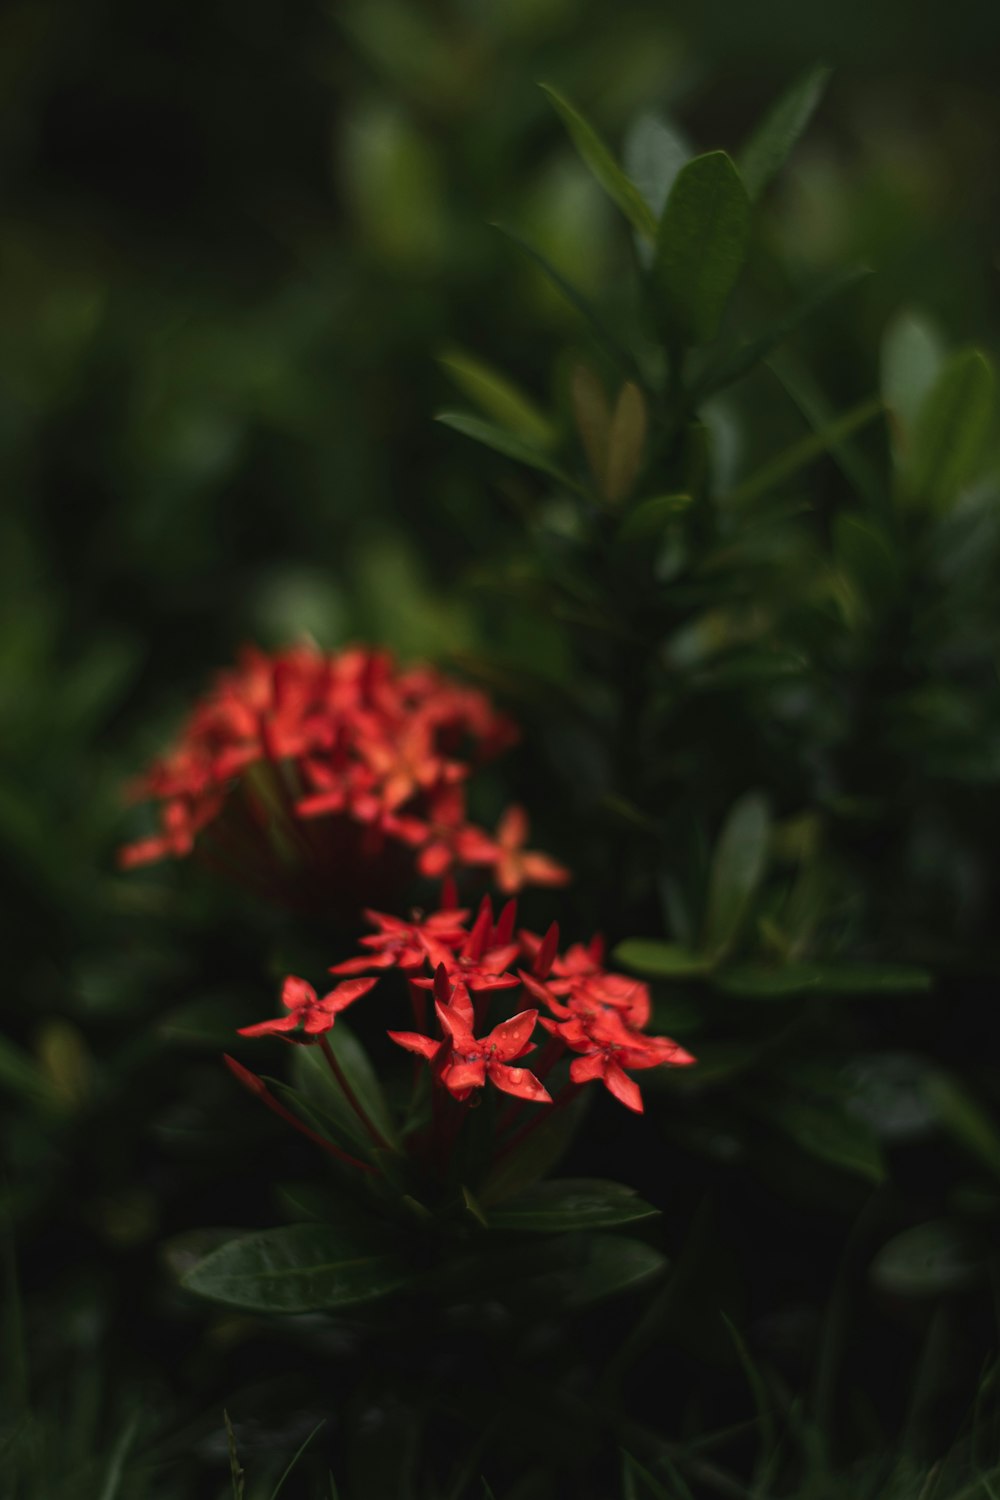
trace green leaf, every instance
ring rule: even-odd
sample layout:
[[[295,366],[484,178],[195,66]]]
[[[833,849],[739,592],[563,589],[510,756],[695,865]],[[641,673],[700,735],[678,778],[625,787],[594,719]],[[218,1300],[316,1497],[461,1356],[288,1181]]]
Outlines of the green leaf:
[[[881,526],[865,517],[845,512],[835,516],[832,529],[833,549],[838,563],[857,594],[872,611],[880,610],[893,601],[899,590],[900,578],[899,559],[888,536]]]
[[[490,1212],[489,1223],[493,1228],[529,1232],[561,1232],[589,1229],[604,1229],[654,1217],[660,1212],[640,1198],[633,1189],[614,1182],[595,1179],[558,1179],[536,1185]]]
[[[604,497],[611,505],[620,505],[632,491],[643,464],[648,421],[647,409],[642,393],[634,383],[626,382],[620,392],[612,415],[608,436],[606,461],[602,489]]]
[[[256,1311],[294,1313],[349,1306],[382,1297],[406,1283],[409,1274],[401,1259],[379,1242],[380,1236],[309,1223],[253,1233],[230,1241],[213,1251],[182,1278],[184,1288],[214,1301]]]
[[[693,154],[685,140],[666,120],[650,111],[639,115],[630,126],[624,140],[622,153],[624,169],[650,207],[655,219],[661,214],[678,173]]]
[[[722,151],[696,157],[681,170],[673,186],[657,230],[656,249],[651,275],[672,332],[686,342],[707,342],[714,336],[728,299],[743,266],[748,247],[751,213],[746,191],[730,158]]]
[[[654,539],[672,520],[690,507],[693,497],[689,494],[678,493],[650,497],[633,505],[623,519],[617,533],[616,543],[633,544]]]
[[[991,365],[980,351],[969,348],[950,357],[919,409],[910,453],[901,479],[906,494],[940,512],[946,511],[964,485],[974,476],[983,459],[995,410],[995,380]]]
[[[805,74],[778,100],[749,139],[739,157],[740,172],[750,199],[755,201],[784,163],[808,124],[825,91],[831,72],[828,67],[820,66]]]
[[[553,446],[557,436],[554,426],[547,416],[503,374],[482,360],[455,347],[440,355],[440,362],[453,378],[460,389],[505,429],[544,450]]]
[[[520,1141],[501,1149],[501,1154],[477,1194],[480,1203],[490,1211],[492,1207],[522,1192],[543,1177],[560,1159],[568,1147],[589,1104],[590,1096],[584,1091],[569,1105],[552,1111]]]
[[[911,966],[865,963],[821,964],[802,962],[773,967],[750,963],[731,966],[717,971],[713,977],[713,986],[726,993],[747,998],[776,999],[812,994],[838,996],[910,993],[925,991],[931,986],[931,976],[924,970]]]
[[[55,1104],[56,1097],[50,1082],[40,1068],[29,1055],[6,1038],[0,1036],[0,1090],[6,1090],[33,1104]]]
[[[717,959],[733,947],[749,912],[753,899],[765,873],[770,832],[770,817],[766,801],[759,793],[748,793],[737,801],[728,815],[715,846],[709,875],[704,948]]]
[[[307,1103],[335,1121],[352,1140],[368,1149],[372,1146],[372,1138],[347,1100],[319,1046],[300,1046],[294,1050],[292,1071],[295,1087]],[[327,1035],[327,1041],[349,1084],[365,1113],[386,1141],[391,1145],[397,1144],[395,1124],[377,1076],[365,1050],[344,1021],[338,1019],[336,1026]]]
[[[884,402],[891,415],[891,426],[898,450],[904,450],[911,441],[920,409],[937,380],[945,360],[945,350],[939,334],[929,322],[911,313],[901,313],[888,326],[883,336],[881,350],[881,390]]]
[[[869,1273],[874,1284],[882,1290],[897,1295],[916,1298],[933,1297],[966,1289],[980,1281],[984,1270],[984,1259],[980,1245],[964,1226],[947,1220],[932,1220],[904,1231],[884,1244],[871,1262]]]
[[[589,325],[597,341],[625,376],[634,378],[639,374],[636,360],[628,349],[622,344],[605,324],[589,301],[548,259],[515,231],[498,222],[492,226],[505,236],[517,249],[537,266],[566,300]]]
[[[983,1165],[996,1176],[1000,1177],[1000,1130],[992,1118],[968,1089],[956,1079],[939,1070],[931,1070],[923,1078],[923,1092],[939,1123],[950,1135],[980,1160]]]
[[[844,439],[883,413],[881,397],[872,397],[835,419],[818,431],[807,435],[775,458],[764,464],[734,489],[723,499],[725,504],[744,504],[776,488],[798,471],[840,445]]]
[[[571,1307],[586,1306],[633,1288],[662,1273],[668,1265],[667,1258],[657,1250],[641,1241],[610,1234],[592,1234],[582,1240],[582,1254],[580,1262],[565,1279],[564,1301]]]
[[[509,458],[548,475],[573,490],[579,488],[542,450],[513,434],[472,414],[452,411],[437,413],[435,420]]]
[[[615,160],[611,152],[586,120],[557,91],[543,83],[542,89],[558,113],[581,157],[596,179],[629,220],[638,233],[652,242],[656,235],[656,218],[642,195]]]
[[[677,944],[639,938],[629,938],[616,945],[613,956],[616,961],[641,974],[662,978],[676,978],[705,974],[711,965],[705,957]]]
[[[762,1091],[753,1104],[754,1111],[769,1120],[791,1138],[800,1149],[840,1169],[878,1183],[884,1178],[885,1168],[877,1138],[869,1123],[846,1112],[841,1101],[831,1097],[819,1099]]]
[[[760,364],[804,322],[842,292],[852,287],[871,273],[868,267],[855,267],[845,270],[839,270],[806,293],[784,314],[759,334],[710,366],[695,383],[692,395],[692,404],[697,406],[713,395],[744,377]]]
[[[570,378],[570,400],[576,425],[591,474],[599,491],[603,489],[604,477],[607,465],[609,436],[611,424],[611,409],[603,383],[598,375],[590,365],[579,362],[574,365]]]

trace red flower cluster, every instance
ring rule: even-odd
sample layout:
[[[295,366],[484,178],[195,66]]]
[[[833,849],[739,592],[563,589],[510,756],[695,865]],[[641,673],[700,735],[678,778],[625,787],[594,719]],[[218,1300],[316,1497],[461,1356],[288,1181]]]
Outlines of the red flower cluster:
[[[366,914],[378,931],[360,940],[368,952],[333,966],[331,973],[340,976],[398,968],[408,979],[417,1030],[388,1032],[394,1042],[428,1061],[436,1083],[460,1101],[489,1082],[504,1093],[535,1102],[553,1102],[541,1078],[518,1063],[535,1048],[536,1023],[549,1035],[536,1066],[545,1079],[566,1051],[576,1054],[570,1065],[568,1090],[598,1079],[628,1108],[642,1113],[642,1094],[629,1072],[664,1065],[686,1065],[695,1059],[674,1041],[645,1033],[652,1005],[647,984],[604,969],[601,939],[558,952],[558,929],[554,923],[544,937],[516,930],[516,903],[510,900],[496,919],[487,897],[470,928],[468,912],[446,905],[441,911],[408,921],[373,911]],[[338,1012],[376,982],[351,977],[322,1000],[301,979],[286,980],[284,1003],[310,1036],[330,1030]],[[494,994],[524,989],[537,1006],[519,1010],[483,1034]],[[290,1031],[297,1021],[288,1016],[244,1029],[244,1035]],[[426,1028],[426,992],[433,997],[438,1035],[429,1035]]]
[[[499,753],[517,738],[516,728],[479,690],[454,682],[427,665],[399,669],[388,652],[353,647],[330,655],[305,644],[271,656],[247,647],[235,670],[222,673],[191,714],[175,747],[153,765],[132,790],[137,799],[155,799],[160,805],[160,833],[124,847],[119,858],[125,867],[190,854],[200,833],[230,812],[235,787],[246,793],[243,821],[230,819],[228,842],[220,837],[216,861],[250,877],[261,858],[261,830],[277,845],[286,866],[290,849],[306,864],[340,868],[371,862],[387,848],[414,851],[419,872],[436,879],[458,865],[490,867],[504,892],[529,883],[556,885],[568,880],[568,872],[548,857],[525,849],[528,822],[521,808],[509,808],[493,837],[466,819],[465,783],[473,767]],[[327,818],[325,831],[307,821]]]

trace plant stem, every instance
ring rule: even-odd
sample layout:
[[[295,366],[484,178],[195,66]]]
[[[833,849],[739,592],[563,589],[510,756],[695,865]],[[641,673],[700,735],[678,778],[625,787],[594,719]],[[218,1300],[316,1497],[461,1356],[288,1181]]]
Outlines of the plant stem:
[[[389,1149],[389,1144],[364,1109],[349,1082],[330,1045],[326,1036],[322,1035],[320,1039],[320,1045],[328,1064],[348,1103],[376,1145],[383,1149]]]

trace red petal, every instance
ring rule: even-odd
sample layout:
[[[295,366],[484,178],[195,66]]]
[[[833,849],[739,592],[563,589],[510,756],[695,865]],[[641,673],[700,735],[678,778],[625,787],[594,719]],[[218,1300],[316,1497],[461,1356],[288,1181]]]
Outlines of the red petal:
[[[365,979],[347,979],[339,984],[318,1002],[322,1008],[333,1013],[338,1013],[370,991],[378,982],[378,977]]]
[[[253,1037],[275,1033],[280,1033],[294,1030],[298,1024],[298,1015],[290,1014],[278,1018],[238,1029],[238,1034],[249,1037]]]
[[[639,1087],[623,1070],[617,1063],[609,1062],[604,1073],[604,1082],[610,1093],[629,1109],[638,1113],[643,1113],[644,1107]]]
[[[582,1055],[573,1060],[570,1066],[570,1077],[573,1082],[579,1084],[603,1077],[605,1066],[605,1060],[601,1054],[596,1052]]]
[[[486,1044],[493,1045],[500,1062],[509,1062],[525,1053],[530,1047],[530,1040],[538,1018],[538,1011],[534,1009],[525,1011],[497,1025],[485,1040]]]
[[[497,827],[497,842],[506,850],[516,850],[522,848],[528,835],[529,826],[526,812],[522,806],[512,805],[502,815]]]
[[[498,1089],[513,1096],[537,1102],[551,1102],[551,1096],[541,1083],[530,1071],[500,1063],[491,1063],[488,1068],[489,1077]]]
[[[467,1092],[474,1088],[482,1087],[485,1083],[487,1067],[485,1059],[477,1059],[470,1062],[461,1062],[449,1065],[442,1071],[441,1078],[445,1086],[453,1093]]]
[[[543,979],[548,975],[558,951],[559,935],[558,923],[553,922],[547,931],[538,949],[533,966],[533,972],[538,978]]]
[[[437,1040],[415,1032],[404,1032],[388,1031],[386,1035],[397,1044],[412,1052],[431,1060],[436,1056],[443,1043]]]
[[[375,969],[381,969],[392,967],[395,961],[394,955],[390,950],[368,955],[363,955],[346,960],[339,964],[330,967],[329,972],[333,974],[351,975],[363,973]]]

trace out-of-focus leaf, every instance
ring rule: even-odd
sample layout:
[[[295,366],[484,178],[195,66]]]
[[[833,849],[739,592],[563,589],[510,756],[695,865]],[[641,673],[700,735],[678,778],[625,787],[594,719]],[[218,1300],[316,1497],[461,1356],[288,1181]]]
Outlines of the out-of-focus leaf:
[[[761,122],[739,155],[740,173],[751,201],[756,200],[783,164],[808,124],[825,91],[831,72],[828,67],[820,66],[813,69],[800,78],[778,100]]]
[[[611,420],[611,409],[603,383],[598,375],[590,365],[578,361],[572,371],[570,381],[570,398],[576,425],[590,470],[598,490],[602,490],[607,465]]]
[[[537,1277],[538,1290],[544,1291],[546,1302],[572,1309],[584,1307],[630,1290],[664,1272],[668,1263],[665,1255],[642,1241],[609,1233],[588,1233],[575,1238],[561,1239],[558,1243],[568,1248],[563,1259],[566,1267]]]
[[[720,969],[713,977],[713,985],[724,992],[749,998],[775,999],[808,994],[839,996],[916,993],[928,990],[932,982],[929,972],[912,966],[868,963],[819,963],[799,962],[772,968],[761,964],[746,963]]]
[[[454,348],[444,351],[439,360],[464,393],[479,404],[485,412],[505,429],[540,448],[550,448],[555,443],[557,434],[549,418],[505,375],[481,359]]]
[[[613,955],[616,961],[641,974],[662,978],[693,976],[706,973],[710,967],[710,962],[706,957],[677,944],[639,938],[629,938],[616,945]]]
[[[835,517],[832,530],[834,555],[852,585],[869,608],[876,610],[892,602],[898,592],[900,581],[899,560],[888,537],[879,525],[866,517],[848,513],[840,513]]]
[[[619,394],[612,416],[608,436],[606,461],[602,487],[604,496],[613,505],[620,505],[631,492],[642,469],[648,421],[646,403],[638,386],[631,382],[626,382]]]
[[[813,1098],[762,1090],[753,1108],[777,1126],[804,1151],[840,1169],[876,1182],[883,1180],[885,1169],[881,1151],[875,1134],[866,1122],[846,1112],[842,1101],[833,1096]]]
[[[938,1069],[930,1069],[924,1074],[923,1083],[925,1096],[939,1123],[949,1134],[981,1161],[988,1170],[1000,1178],[1000,1129],[970,1090],[957,1079]]]
[[[659,1211],[640,1198],[634,1190],[618,1183],[593,1179],[558,1179],[536,1185],[489,1212],[489,1222],[492,1227],[526,1232],[560,1232],[589,1229],[603,1229],[656,1217]]]
[[[629,128],[623,143],[623,165],[628,176],[638,189],[657,220],[661,214],[678,173],[693,154],[681,135],[663,118],[651,112],[645,112],[637,117]]]
[[[983,458],[995,412],[995,380],[992,366],[978,349],[960,350],[948,360],[919,409],[912,442],[901,479],[906,494],[940,512],[946,512],[964,485],[975,475]]]
[[[723,152],[713,152],[693,159],[678,174],[659,223],[651,275],[672,335],[686,342],[707,342],[713,337],[747,254],[750,228],[750,204],[732,160]]]
[[[881,398],[873,397],[832,421],[820,431],[811,433],[762,466],[741,483],[726,497],[727,503],[743,504],[778,487],[801,469],[841,444],[845,438],[864,427],[880,415],[883,410]]]
[[[778,319],[758,335],[712,365],[695,384],[692,400],[698,404],[747,375],[763,361],[798,327],[840,293],[855,285],[871,272],[867,267],[853,267],[836,273],[802,296]]]
[[[29,1055],[6,1038],[0,1036],[0,1090],[12,1093],[33,1104],[51,1104],[56,1102],[52,1084],[41,1069]]]
[[[770,816],[766,801],[759,793],[748,793],[733,806],[723,826],[715,847],[710,869],[703,946],[716,960],[730,950],[737,940],[765,871],[770,831]]]
[[[637,188],[614,159],[613,155],[588,122],[552,87],[542,84],[542,88],[562,120],[582,159],[596,179],[629,220],[637,232],[650,241],[655,238],[657,225],[653,212]]]
[[[874,1258],[869,1269],[870,1278],[879,1289],[897,1295],[916,1298],[934,1297],[964,1290],[976,1284],[983,1277],[985,1265],[982,1247],[964,1225],[943,1219],[930,1221],[903,1231],[884,1244]]]
[[[238,1307],[267,1312],[292,1313],[350,1306],[380,1298],[405,1284],[409,1276],[403,1260],[374,1235],[309,1222],[255,1233],[229,1241],[210,1253],[183,1276],[182,1285],[200,1296]]]
[[[693,501],[690,494],[669,494],[650,497],[632,506],[624,517],[617,533],[616,542],[620,544],[635,544],[654,539],[673,519],[688,509]]]
[[[343,1021],[339,1020],[327,1036],[327,1041],[350,1086],[366,1115],[389,1144],[394,1145],[396,1141],[395,1125],[376,1073],[363,1046]],[[320,1047],[302,1046],[294,1049],[293,1076],[296,1087],[307,1101],[335,1119],[358,1143],[371,1146],[371,1138],[348,1101]]]
[[[881,392],[890,417],[890,426],[897,452],[901,452],[912,440],[920,408],[936,382],[945,360],[945,350],[939,334],[928,321],[913,314],[903,312],[888,325],[883,337],[881,352]]]
[[[471,414],[459,412],[446,411],[437,414],[436,420],[462,434],[516,461],[543,473],[572,489],[578,489],[577,485],[541,450],[523,439]]]

